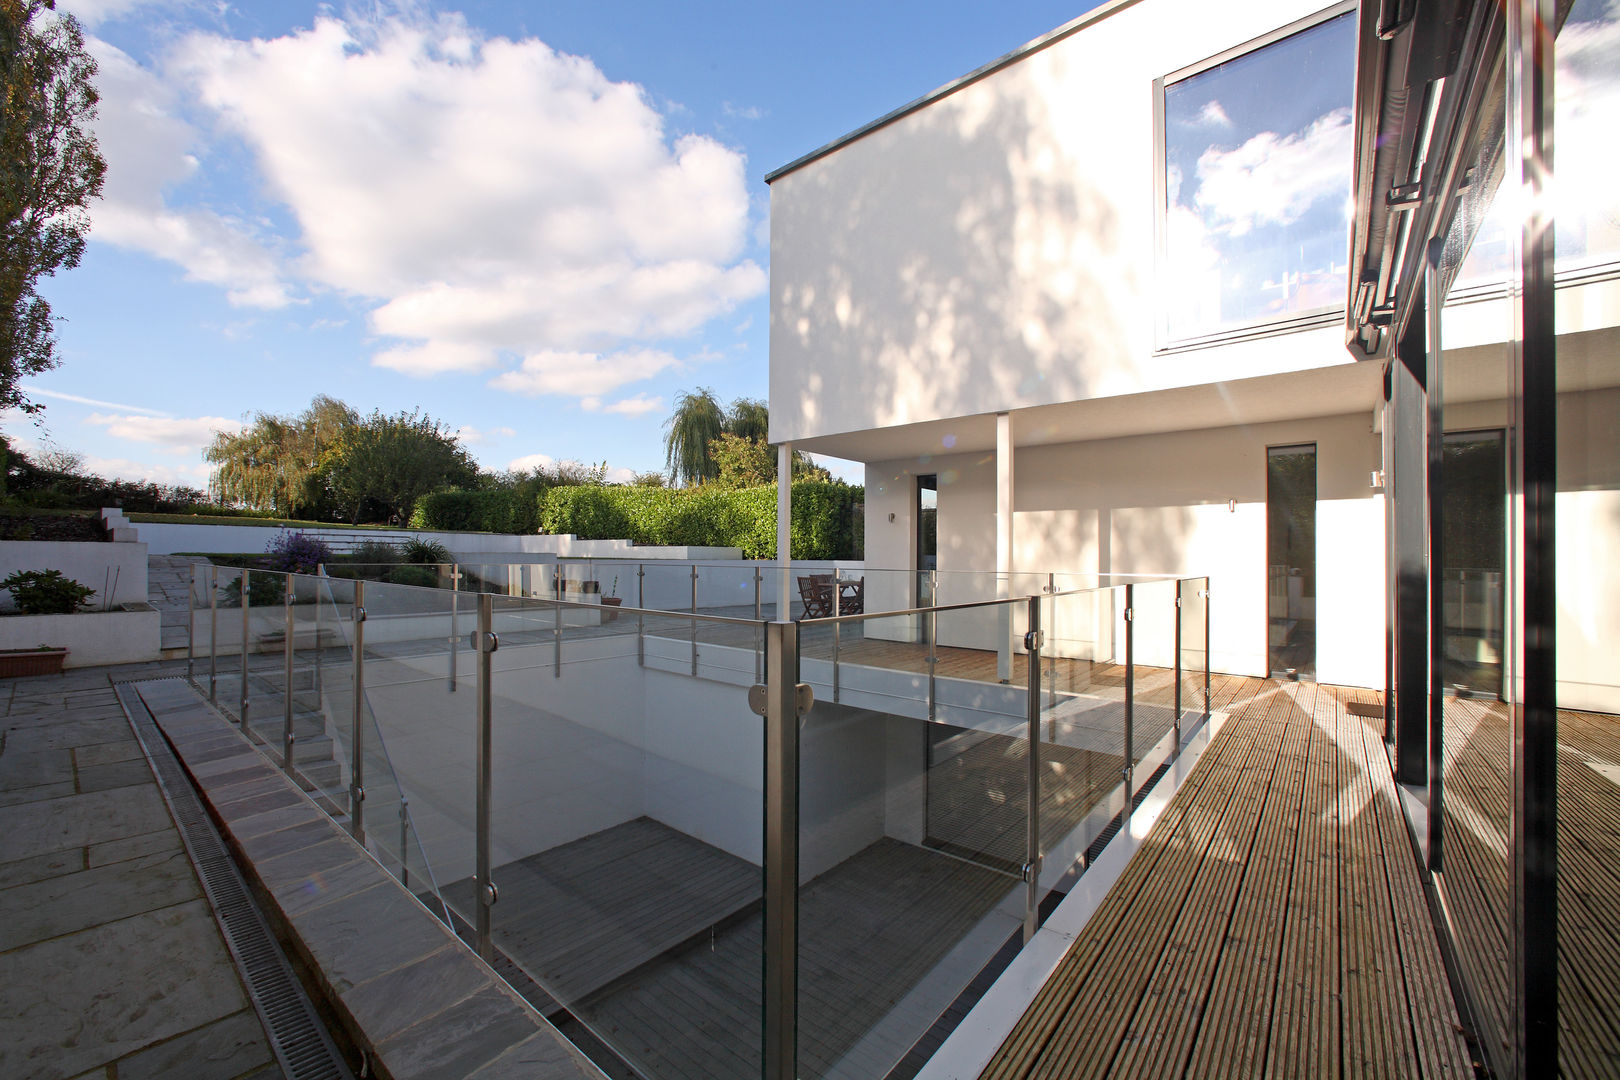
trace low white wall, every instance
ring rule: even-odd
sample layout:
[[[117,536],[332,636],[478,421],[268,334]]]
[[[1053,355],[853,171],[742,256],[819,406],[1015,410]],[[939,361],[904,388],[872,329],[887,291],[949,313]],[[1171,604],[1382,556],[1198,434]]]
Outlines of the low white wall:
[[[631,557],[640,560],[675,559],[738,559],[742,553],[737,548],[638,546],[623,540],[581,540],[572,535],[522,535],[416,530],[345,529],[341,527],[297,528],[259,524],[203,524],[160,522],[136,522],[132,524],[153,555],[186,552],[261,554],[269,543],[285,531],[301,532],[324,539],[340,552],[366,540],[394,544],[413,538],[442,543],[459,562],[525,562],[536,556],[596,558]]]
[[[145,603],[148,599],[147,569],[148,547],[145,543],[110,542],[0,541],[0,579],[18,571],[59,569],[65,576],[97,591],[89,605],[96,609],[128,603]],[[0,611],[17,610],[9,592],[0,592]]]
[[[74,668],[155,660],[160,656],[160,613],[151,611],[88,612],[62,615],[17,615],[0,618],[0,649],[24,649],[45,645],[68,648],[65,667]]]

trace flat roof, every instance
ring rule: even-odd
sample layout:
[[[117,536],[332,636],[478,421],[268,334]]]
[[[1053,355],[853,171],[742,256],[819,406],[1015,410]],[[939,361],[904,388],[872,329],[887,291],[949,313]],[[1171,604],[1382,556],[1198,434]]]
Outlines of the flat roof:
[[[1139,2],[1139,0],[1109,0],[1058,28],[838,138],[766,174],[763,181],[768,185],[784,175],[790,173],[954,92],[1052,45],[1091,24]]]

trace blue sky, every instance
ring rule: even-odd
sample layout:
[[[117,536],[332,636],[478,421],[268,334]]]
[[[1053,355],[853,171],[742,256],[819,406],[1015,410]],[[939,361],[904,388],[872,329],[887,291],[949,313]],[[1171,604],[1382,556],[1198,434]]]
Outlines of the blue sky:
[[[1093,3],[818,3],[517,2],[321,4],[58,0],[83,21],[101,68],[100,136],[110,171],[84,263],[43,286],[58,315],[61,368],[27,383],[31,398],[48,406],[44,428],[10,415],[2,426],[18,445],[72,448],[102,474],[205,485],[201,450],[211,430],[259,412],[293,413],[324,392],[365,411],[421,408],[463,434],[468,449],[489,469],[566,459],[608,463],[613,474],[662,468],[661,425],[679,391],[708,385],[723,399],[766,396],[768,353],[768,171],[1085,12]]]

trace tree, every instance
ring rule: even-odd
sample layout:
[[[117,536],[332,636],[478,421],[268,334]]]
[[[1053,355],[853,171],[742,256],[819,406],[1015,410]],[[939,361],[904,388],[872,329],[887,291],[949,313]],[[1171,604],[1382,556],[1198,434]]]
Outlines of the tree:
[[[319,467],[322,458],[344,432],[359,422],[358,414],[344,402],[319,394],[302,413],[290,417],[257,412],[251,425],[238,432],[218,432],[203,455],[214,467],[209,489],[216,500],[285,516],[325,517],[329,511]]]
[[[778,455],[776,449],[760,441],[753,441],[731,433],[723,433],[710,443],[710,452],[717,471],[712,483],[723,488],[743,488],[771,484],[777,480]],[[792,476],[794,481],[807,480],[829,481],[833,479],[829,471],[813,462],[804,454],[796,450],[792,453]]]
[[[54,0],[0,0],[0,109],[0,338],[0,406],[37,414],[43,407],[28,400],[17,383],[23,378],[58,366],[50,304],[36,292],[39,279],[79,265],[90,224],[87,203],[101,195],[106,167],[90,128],[100,99],[92,81],[97,66],[85,49],[81,27],[71,15],[54,16]]]
[[[725,420],[725,432],[760,444],[767,444],[769,420],[767,403],[757,399],[739,398],[734,400]]]
[[[675,410],[665,424],[667,465],[671,478],[676,482],[693,485],[715,477],[716,469],[709,450],[710,442],[725,431],[726,417],[712,391],[706,388],[700,388],[695,391],[681,393],[676,401]]]
[[[478,466],[444,425],[417,411],[386,415],[375,409],[371,415],[341,432],[332,446],[322,455],[321,470],[328,490],[337,499],[352,522],[359,523],[364,515],[376,520],[408,522],[418,498],[441,487],[472,487],[478,483]]]

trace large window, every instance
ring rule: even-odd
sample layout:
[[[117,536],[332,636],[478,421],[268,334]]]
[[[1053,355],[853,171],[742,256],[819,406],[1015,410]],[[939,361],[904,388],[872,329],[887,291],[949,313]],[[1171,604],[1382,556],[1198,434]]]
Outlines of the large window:
[[[1304,320],[1343,309],[1346,293],[1355,49],[1355,14],[1336,8],[1337,14],[1170,75],[1161,81],[1161,198],[1160,341],[1166,346],[1244,331],[1266,324]]]

